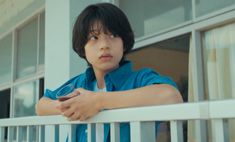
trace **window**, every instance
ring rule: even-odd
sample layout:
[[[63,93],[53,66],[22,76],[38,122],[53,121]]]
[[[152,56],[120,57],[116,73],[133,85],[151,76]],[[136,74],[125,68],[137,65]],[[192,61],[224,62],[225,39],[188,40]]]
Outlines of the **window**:
[[[45,11],[36,15],[32,18],[26,21],[21,25],[12,30],[9,34],[5,36],[0,39],[0,102],[1,106],[0,111],[0,118],[31,116],[35,115],[35,111],[34,106],[38,99],[43,96],[44,90],[44,76],[45,34]],[[12,136],[13,140],[16,140],[16,128],[11,128],[5,131],[5,140],[8,134]],[[30,128],[32,137],[32,141],[36,141],[38,136],[36,126]],[[20,132],[22,138],[20,141],[26,141],[26,127],[19,127]]]
[[[189,0],[150,0],[146,1],[140,0],[120,0],[119,3],[120,8],[127,14],[128,18],[129,19],[134,31],[136,37],[139,37],[148,35],[156,33],[168,28],[181,24],[192,19],[192,10],[191,1]]]
[[[0,93],[1,97],[12,100],[6,101],[9,103],[9,107],[14,107],[10,109],[6,107],[1,107],[1,112],[8,111],[10,117],[14,117],[31,116],[35,114],[34,106],[38,99],[43,95],[44,83],[44,72],[45,32],[45,13],[43,12],[36,15],[32,18],[26,21],[21,25],[17,27],[12,31],[8,34],[0,39]],[[12,92],[9,91],[6,97],[6,90],[11,90]],[[3,102],[1,104],[5,105]],[[9,112],[10,110],[13,112]]]

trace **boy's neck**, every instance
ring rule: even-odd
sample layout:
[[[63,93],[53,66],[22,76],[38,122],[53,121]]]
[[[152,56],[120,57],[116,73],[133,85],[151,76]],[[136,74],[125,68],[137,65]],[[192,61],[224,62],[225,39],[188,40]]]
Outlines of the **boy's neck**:
[[[102,89],[106,87],[105,84],[105,80],[104,79],[106,74],[114,70],[120,66],[118,66],[116,67],[111,70],[104,70],[106,71],[102,70],[101,70],[93,68],[93,72],[94,71],[97,82],[97,85],[99,89]]]
[[[97,85],[99,89],[102,89],[106,87],[105,84],[104,76],[107,74],[103,72],[94,71],[95,73],[96,78],[97,82]]]

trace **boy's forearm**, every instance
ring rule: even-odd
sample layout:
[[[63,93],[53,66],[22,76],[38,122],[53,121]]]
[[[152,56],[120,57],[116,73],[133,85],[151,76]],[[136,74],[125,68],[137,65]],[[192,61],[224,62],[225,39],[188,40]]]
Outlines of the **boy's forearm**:
[[[132,107],[142,106],[153,105],[169,104],[178,103],[182,102],[182,98],[178,90],[173,87],[169,85],[163,84],[159,85],[153,85],[135,89],[125,91],[107,92],[106,92],[99,96],[100,101],[101,109],[111,109],[115,108]]]
[[[46,115],[56,115],[60,114],[59,110],[57,109],[56,108],[56,100],[52,100],[48,98],[44,97],[42,98],[41,98],[37,104],[36,103],[35,108],[36,114],[41,116]]]

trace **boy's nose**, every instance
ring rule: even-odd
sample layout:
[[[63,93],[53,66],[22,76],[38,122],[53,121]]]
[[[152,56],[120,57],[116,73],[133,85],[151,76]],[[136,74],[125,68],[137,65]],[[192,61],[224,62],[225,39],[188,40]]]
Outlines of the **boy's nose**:
[[[101,50],[107,49],[110,48],[110,43],[111,45],[110,40],[109,38],[105,36],[106,37],[101,38],[100,42],[100,46],[99,46]]]

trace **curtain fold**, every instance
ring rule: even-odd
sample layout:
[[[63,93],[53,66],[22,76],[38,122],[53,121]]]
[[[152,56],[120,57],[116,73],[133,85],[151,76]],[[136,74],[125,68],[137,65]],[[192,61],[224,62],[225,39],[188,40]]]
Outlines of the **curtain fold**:
[[[193,79],[193,71],[195,71],[195,69],[193,65],[194,54],[195,50],[193,50],[192,45],[192,37],[190,37],[190,41],[189,54],[189,58],[188,75],[188,102],[192,102],[196,101],[194,100],[193,85],[194,87],[193,82],[194,82]],[[195,129],[196,129],[195,126],[195,121],[188,121],[188,140],[186,141],[191,142],[196,142]]]

